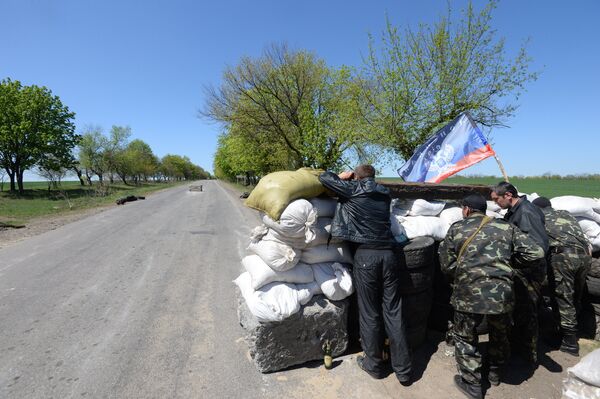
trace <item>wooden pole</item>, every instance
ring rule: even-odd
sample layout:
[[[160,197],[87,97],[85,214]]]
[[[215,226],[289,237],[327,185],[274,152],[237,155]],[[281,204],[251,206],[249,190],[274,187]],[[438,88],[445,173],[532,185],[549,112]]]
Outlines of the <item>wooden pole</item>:
[[[494,156],[502,173],[505,181],[508,182],[509,182],[509,180],[502,163],[497,155],[496,153]]]

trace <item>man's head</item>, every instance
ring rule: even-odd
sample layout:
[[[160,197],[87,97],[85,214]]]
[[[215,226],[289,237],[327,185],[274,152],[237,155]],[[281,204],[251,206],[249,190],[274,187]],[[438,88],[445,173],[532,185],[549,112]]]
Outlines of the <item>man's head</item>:
[[[474,193],[476,194],[470,194],[463,198],[462,203],[462,212],[464,219],[470,215],[475,212],[485,213],[487,209],[487,203],[485,198],[480,194]]]
[[[501,182],[492,188],[491,198],[495,203],[503,209],[508,209],[515,205],[519,200],[518,192],[516,188],[511,184],[507,182]]]
[[[373,166],[369,164],[363,164],[358,166],[357,166],[354,171],[354,175],[355,179],[360,180],[362,179],[371,177],[371,178],[375,177],[375,170]]]
[[[539,197],[532,201],[532,203],[540,208],[544,209],[545,208],[552,208],[552,205],[549,199],[545,197]]]

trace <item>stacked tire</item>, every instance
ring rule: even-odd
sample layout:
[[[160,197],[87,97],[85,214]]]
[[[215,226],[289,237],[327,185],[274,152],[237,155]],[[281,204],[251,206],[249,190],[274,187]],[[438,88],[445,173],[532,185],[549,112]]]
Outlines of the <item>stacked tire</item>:
[[[398,265],[400,269],[401,291],[403,298],[403,317],[406,323],[407,340],[410,347],[414,349],[421,345],[426,340],[428,319],[432,304],[433,296],[432,288],[434,271],[434,263],[436,255],[434,238],[429,237],[416,237],[407,244],[397,250]]]

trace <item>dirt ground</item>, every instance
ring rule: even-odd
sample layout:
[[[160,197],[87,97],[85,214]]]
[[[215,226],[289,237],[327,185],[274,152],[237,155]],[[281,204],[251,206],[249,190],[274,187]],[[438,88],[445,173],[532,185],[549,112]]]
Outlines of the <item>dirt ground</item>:
[[[30,237],[35,236],[87,217],[104,211],[115,205],[108,205],[101,207],[88,209],[65,213],[33,219],[27,222],[24,228],[0,227],[0,249],[4,248]]]

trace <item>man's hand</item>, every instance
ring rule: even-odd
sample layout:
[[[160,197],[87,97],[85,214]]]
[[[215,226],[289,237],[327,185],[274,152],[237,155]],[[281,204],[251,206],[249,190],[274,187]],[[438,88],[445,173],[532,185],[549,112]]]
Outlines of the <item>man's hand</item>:
[[[338,177],[342,180],[349,180],[353,179],[354,175],[354,172],[352,171],[347,171],[339,174]]]

